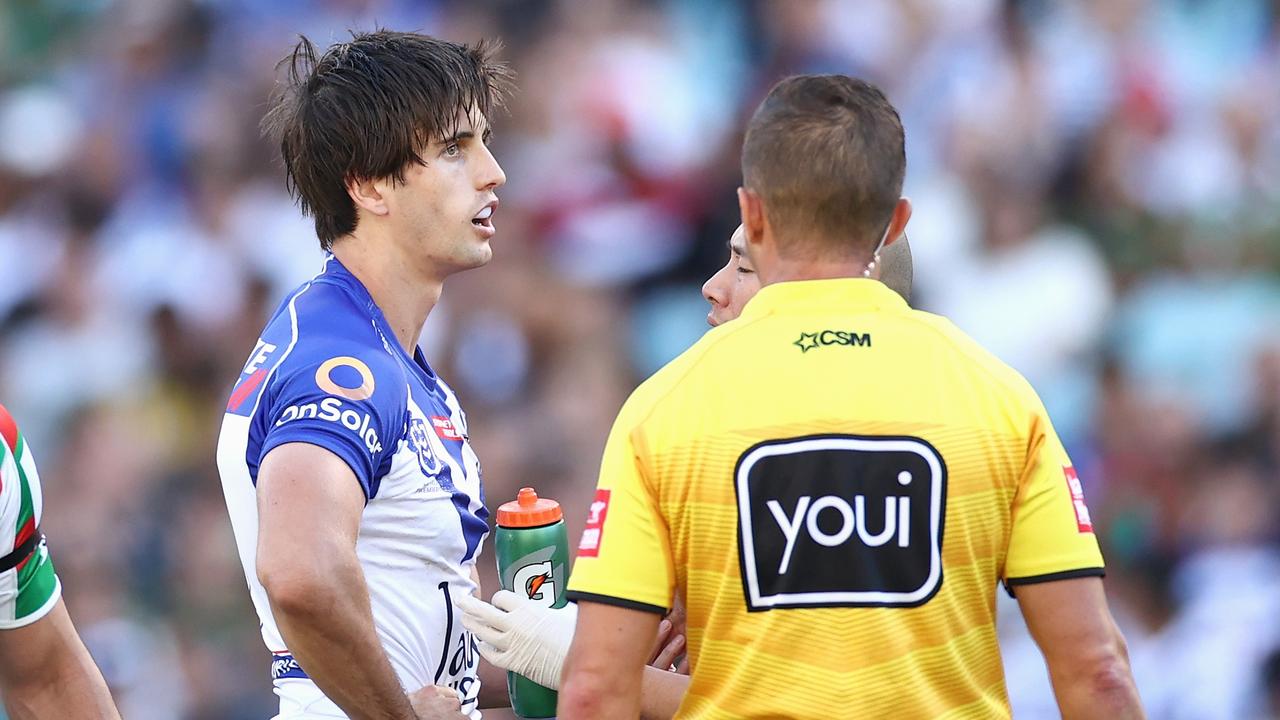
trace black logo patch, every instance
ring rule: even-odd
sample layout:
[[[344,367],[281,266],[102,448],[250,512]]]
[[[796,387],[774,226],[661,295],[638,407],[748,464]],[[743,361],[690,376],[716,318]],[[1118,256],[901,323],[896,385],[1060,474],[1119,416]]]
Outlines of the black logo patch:
[[[871,347],[871,337],[869,333],[860,333],[852,331],[834,330],[823,330],[815,333],[801,333],[800,337],[792,344],[800,348],[803,354],[820,347],[835,345],[846,346]]]
[[[946,496],[946,465],[931,444],[919,438],[833,435],[769,441],[752,447],[738,461],[735,478],[738,513],[738,536],[744,595],[750,612],[792,607],[913,607],[926,603],[943,583],[941,554]]]

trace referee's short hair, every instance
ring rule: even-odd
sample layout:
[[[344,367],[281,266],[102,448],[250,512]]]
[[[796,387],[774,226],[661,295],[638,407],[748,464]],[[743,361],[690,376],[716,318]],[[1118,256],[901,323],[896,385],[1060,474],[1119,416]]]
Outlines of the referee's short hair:
[[[493,58],[498,44],[482,42],[471,46],[452,43],[421,34],[381,30],[354,34],[350,41],[333,44],[322,54],[303,36],[283,62],[289,73],[262,122],[264,132],[281,147],[289,190],[299,202],[304,213],[312,215],[322,249],[329,250],[334,240],[356,229],[356,207],[346,191],[346,182],[390,178],[400,182],[409,164],[423,162],[420,154],[430,142],[454,133],[460,115],[476,110],[488,117],[510,87],[511,70]]]
[[[775,85],[750,119],[742,152],[742,168],[745,186],[761,195],[766,215],[778,239],[780,253],[863,254],[870,252],[886,230],[902,188],[905,170],[905,138],[899,114],[878,88],[868,82],[842,75],[803,75],[787,78]]]

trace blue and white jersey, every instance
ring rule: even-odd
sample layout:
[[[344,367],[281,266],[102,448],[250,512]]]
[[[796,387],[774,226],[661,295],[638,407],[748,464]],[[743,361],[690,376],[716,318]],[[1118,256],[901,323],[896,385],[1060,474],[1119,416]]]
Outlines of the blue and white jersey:
[[[292,293],[270,319],[240,375],[227,406],[218,445],[218,466],[240,556],[266,644],[274,656],[270,669],[282,704],[280,717],[343,717],[339,710],[320,695],[283,642],[255,569],[258,521],[255,487],[259,465],[269,451],[285,443],[303,442],[323,447],[348,462],[366,497],[356,550],[367,582],[375,626],[391,663],[407,691],[434,684],[457,687],[464,697],[463,710],[477,717],[477,656],[473,637],[460,626],[451,598],[475,590],[471,572],[488,528],[478,461],[468,441],[466,419],[452,390],[435,374],[417,348],[411,357],[397,342],[389,324],[362,284],[335,257],[329,257],[321,274]]]

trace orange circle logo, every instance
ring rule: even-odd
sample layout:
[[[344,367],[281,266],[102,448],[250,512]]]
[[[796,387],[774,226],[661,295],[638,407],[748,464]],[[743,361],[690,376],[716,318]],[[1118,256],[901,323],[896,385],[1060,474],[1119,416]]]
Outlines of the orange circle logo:
[[[327,393],[356,401],[362,401],[371,397],[375,388],[375,382],[373,374],[367,365],[354,357],[345,356],[331,358],[320,365],[316,372],[315,380],[320,389]],[[339,385],[331,379],[331,372],[338,367],[351,367],[358,373],[362,381],[361,385],[355,388],[350,388]]]

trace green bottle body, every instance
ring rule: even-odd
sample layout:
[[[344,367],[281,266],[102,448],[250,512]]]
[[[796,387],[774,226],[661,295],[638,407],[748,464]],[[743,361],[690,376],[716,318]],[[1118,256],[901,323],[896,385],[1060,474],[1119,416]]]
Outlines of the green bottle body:
[[[554,608],[564,607],[569,567],[568,539],[564,521],[559,520],[550,524],[537,527],[505,527],[499,524],[495,533],[495,545],[499,575],[502,588]],[[513,710],[519,718],[554,718],[556,712],[557,692],[510,671],[507,682]]]

